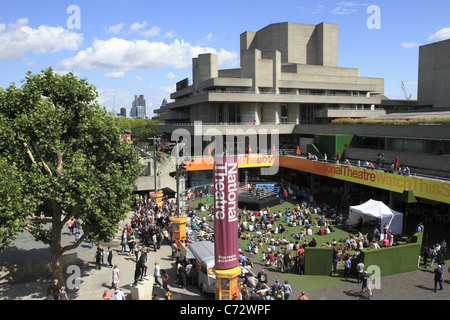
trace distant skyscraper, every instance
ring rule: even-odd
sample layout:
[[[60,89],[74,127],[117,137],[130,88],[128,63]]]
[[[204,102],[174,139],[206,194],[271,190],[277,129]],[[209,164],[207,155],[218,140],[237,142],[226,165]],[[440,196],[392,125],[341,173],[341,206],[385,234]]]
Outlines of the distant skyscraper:
[[[131,110],[130,117],[141,117],[145,118],[146,116],[146,101],[144,97],[144,95],[135,95],[135,99],[132,104],[132,108]]]
[[[123,107],[120,109],[120,114],[121,116],[126,118],[127,116],[127,109]]]

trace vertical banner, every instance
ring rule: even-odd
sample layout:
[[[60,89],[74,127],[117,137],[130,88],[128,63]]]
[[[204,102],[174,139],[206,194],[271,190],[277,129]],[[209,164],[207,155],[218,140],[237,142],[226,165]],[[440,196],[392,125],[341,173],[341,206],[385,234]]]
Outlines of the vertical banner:
[[[234,268],[239,265],[238,248],[238,219],[239,215],[238,202],[238,156],[219,156],[214,158],[214,209],[215,255],[215,269],[220,270],[224,270]]]

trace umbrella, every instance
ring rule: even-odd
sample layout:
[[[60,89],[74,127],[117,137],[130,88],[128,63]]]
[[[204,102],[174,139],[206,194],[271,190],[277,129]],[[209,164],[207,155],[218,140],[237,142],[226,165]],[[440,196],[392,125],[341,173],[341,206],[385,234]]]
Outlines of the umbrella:
[[[248,145],[247,150],[248,153],[252,152],[251,151],[250,145]]]
[[[341,151],[337,150],[337,156],[336,157],[338,161],[339,161],[341,157],[340,152]]]
[[[296,156],[297,155],[301,155],[301,154],[299,146],[297,146]]]
[[[395,159],[394,168],[396,169],[400,167],[399,161],[399,157],[397,156]]]

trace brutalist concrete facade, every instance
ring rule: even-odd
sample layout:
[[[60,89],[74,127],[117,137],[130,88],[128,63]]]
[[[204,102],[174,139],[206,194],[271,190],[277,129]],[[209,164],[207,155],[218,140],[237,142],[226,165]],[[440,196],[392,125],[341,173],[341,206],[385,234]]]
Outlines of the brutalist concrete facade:
[[[450,108],[450,40],[446,40],[419,47],[419,70],[418,93],[418,106],[431,106],[434,108]]]
[[[335,118],[346,117],[367,117],[385,114],[385,109],[376,107],[381,105],[381,96],[384,91],[384,79],[360,77],[358,68],[343,68],[338,66],[338,25],[330,23],[314,25],[287,22],[270,25],[257,32],[247,31],[240,35],[241,55],[241,68],[218,70],[218,57],[214,54],[202,54],[193,59],[192,84],[185,80],[178,83],[176,92],[170,96],[175,101],[156,111],[159,120],[165,120],[167,124],[180,123],[192,123],[196,121],[219,124],[261,124],[282,124],[327,123]]]

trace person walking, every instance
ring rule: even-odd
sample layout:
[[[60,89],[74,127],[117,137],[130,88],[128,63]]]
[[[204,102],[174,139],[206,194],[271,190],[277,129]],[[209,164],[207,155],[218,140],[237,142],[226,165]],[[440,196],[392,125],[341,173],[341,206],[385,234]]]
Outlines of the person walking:
[[[159,271],[161,272],[161,276],[163,283],[162,288],[163,286],[163,288],[166,292],[169,291],[168,286],[169,281],[170,283],[170,278],[166,271],[164,270]]]
[[[114,300],[126,300],[125,297],[124,293],[120,290],[117,287],[115,291],[114,292],[114,296],[113,294]]]
[[[284,300],[289,300],[292,293],[292,288],[288,281],[289,280],[285,280],[283,285],[284,295]]]
[[[69,299],[65,290],[65,286],[62,286],[59,292],[59,295],[58,300],[69,300]]]
[[[159,285],[159,287],[160,287],[164,286],[159,282],[159,277],[161,277],[161,270],[159,265],[158,262],[155,262],[154,275],[155,282],[154,280],[155,285]]]
[[[440,290],[443,290],[443,280],[444,282],[443,270],[441,265],[437,265],[439,266],[434,270],[434,292],[437,292],[437,287],[438,283],[440,287]]]
[[[361,260],[356,266],[357,276],[357,282],[359,285],[362,281],[363,279],[364,265],[364,264]]]
[[[109,266],[112,267],[113,265],[112,266],[113,251],[110,246],[109,248],[108,246],[107,257],[107,261]]]
[[[349,278],[350,270],[352,264],[351,260],[351,256],[347,256],[349,257],[345,260],[344,265],[344,278],[347,280]]]
[[[101,245],[99,244],[97,248],[95,256],[96,262],[96,268],[100,270],[101,270],[101,265],[103,257],[104,250],[103,249]]]
[[[59,280],[55,279],[53,280],[53,284],[50,285],[48,290],[48,294],[53,296],[54,300],[59,300],[59,293],[61,288],[58,283],[58,281]]]
[[[118,288],[120,281],[120,275],[118,267],[118,265],[114,265],[112,272],[112,287],[116,289]]]

